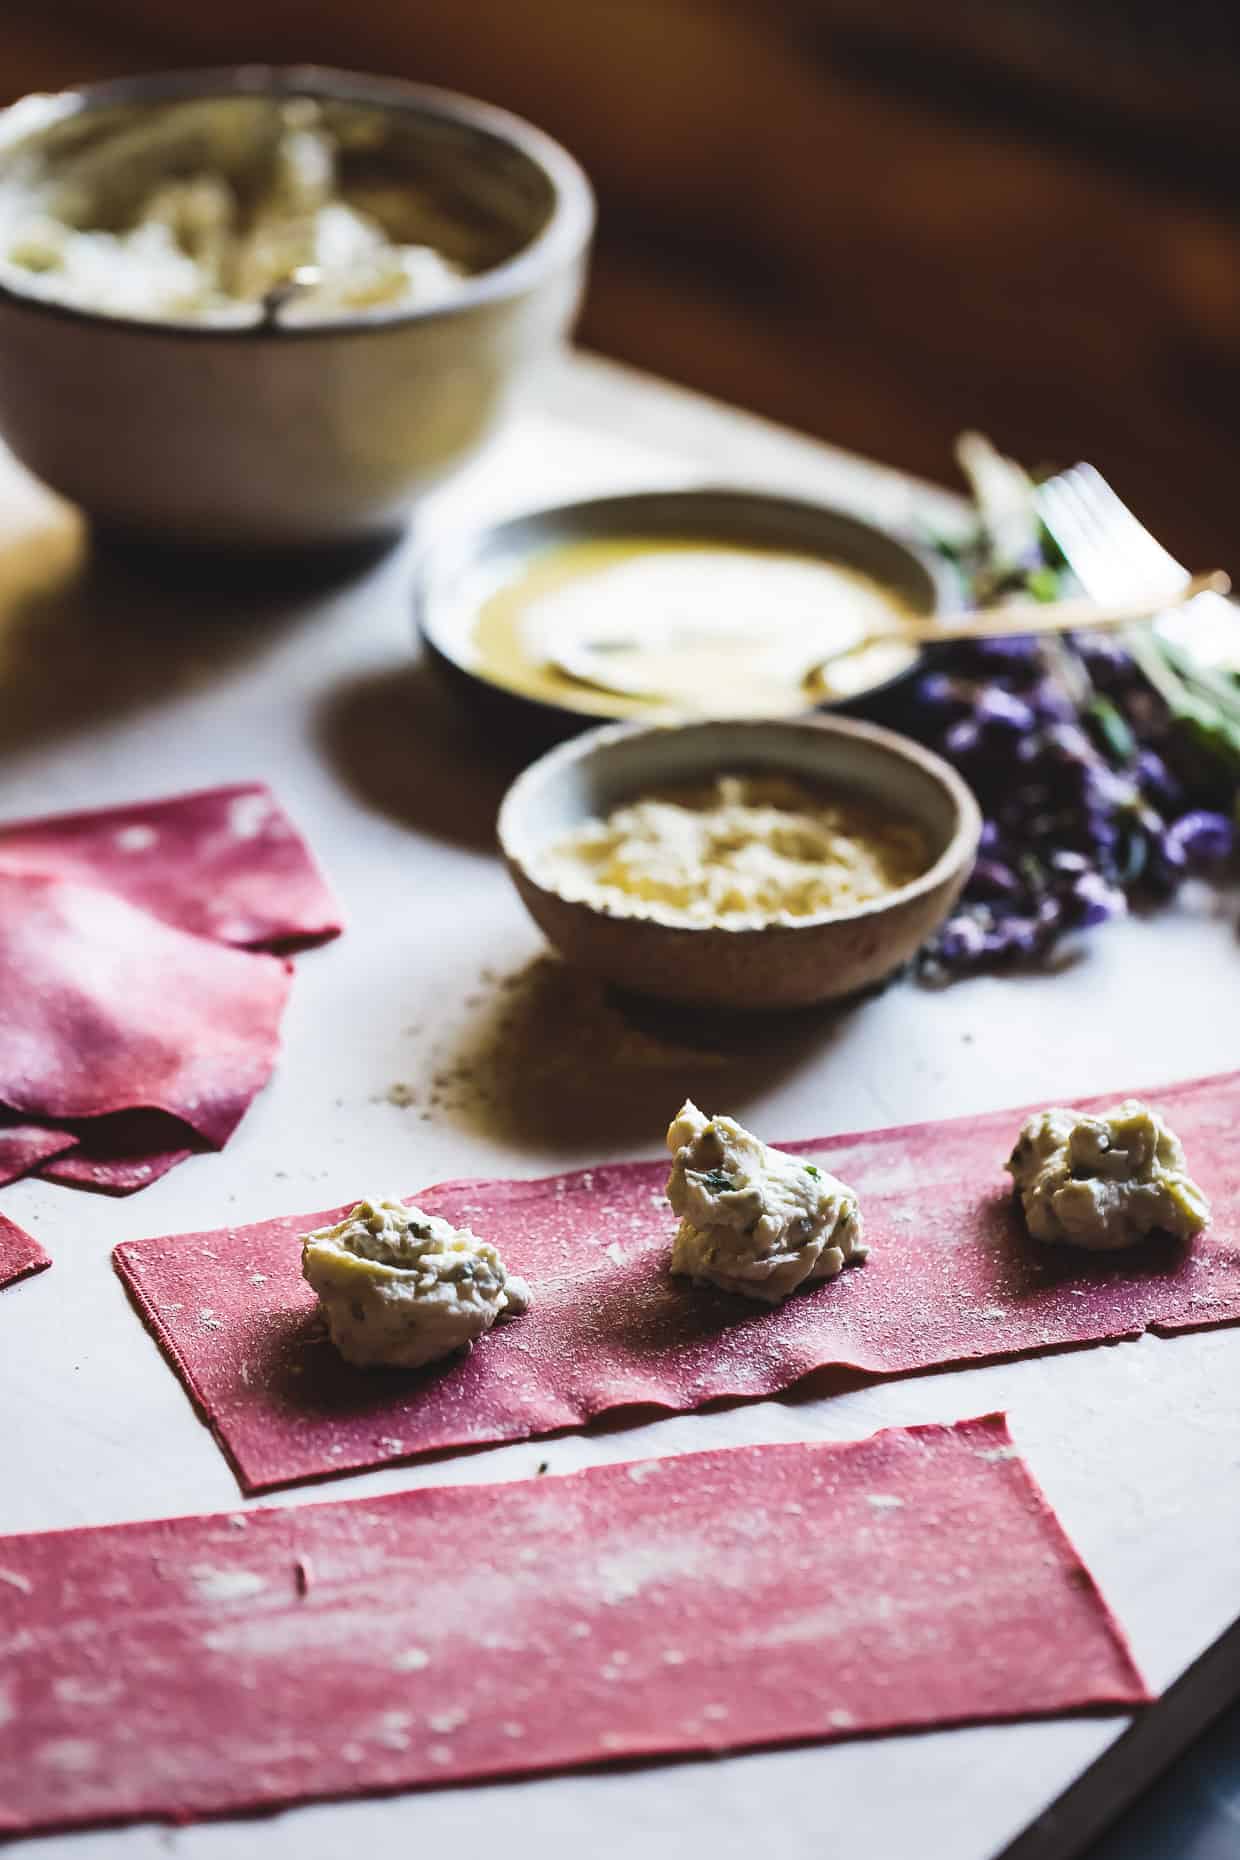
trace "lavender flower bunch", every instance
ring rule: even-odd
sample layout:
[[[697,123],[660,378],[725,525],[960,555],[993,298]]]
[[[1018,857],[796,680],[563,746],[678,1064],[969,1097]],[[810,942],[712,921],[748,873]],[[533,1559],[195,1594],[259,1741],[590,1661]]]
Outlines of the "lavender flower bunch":
[[[1088,932],[1133,908],[1148,908],[1171,898],[1189,876],[1222,876],[1236,857],[1240,754],[1240,679],[1195,666],[1147,627],[1118,639],[1104,634],[969,642],[943,649],[916,687],[914,733],[958,768],[979,798],[985,820],[978,862],[955,913],[920,954],[922,973],[937,981],[1008,963],[1047,961],[1065,935]],[[979,506],[977,529],[960,544],[939,544],[956,565],[970,598],[982,606],[1008,597],[1054,599],[1073,590],[1063,559],[1035,515],[1032,480],[974,435],[961,441],[961,460]]]

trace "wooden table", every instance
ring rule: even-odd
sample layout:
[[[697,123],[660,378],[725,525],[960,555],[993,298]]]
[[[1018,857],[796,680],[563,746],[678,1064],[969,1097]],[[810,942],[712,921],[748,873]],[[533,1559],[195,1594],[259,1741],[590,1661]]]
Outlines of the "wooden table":
[[[56,1268],[0,1297],[0,1530],[33,1530],[239,1506],[232,1475],[113,1278],[109,1250],[119,1240],[324,1205],[364,1191],[403,1192],[469,1172],[531,1175],[604,1157],[656,1153],[685,1074],[647,1038],[640,1058],[600,1050],[608,1120],[591,1124],[589,1090],[562,1117],[487,1119],[455,1092],[431,1106],[425,1083],[471,1043],[506,978],[540,957],[540,944],[490,848],[491,819],[507,770],[414,667],[409,595],[412,540],[332,589],[176,586],[114,567],[57,588],[76,541],[72,521],[13,474],[0,555],[3,814],[37,813],[254,776],[271,780],[329,868],[351,920],[338,944],[300,958],[279,1071],[223,1155],[194,1160],[132,1201],[111,1202],[28,1181],[4,1192],[1,1205],[49,1246]],[[762,1849],[789,1860],[856,1851],[868,1860],[985,1860],[1123,1728],[1116,1719],[976,1729],[311,1808],[263,1821],[117,1831],[17,1844],[13,1856],[83,1860],[335,1860],[346,1851],[561,1860],[741,1860]],[[764,1403],[380,1472],[282,1502],[476,1481],[730,1443],[862,1436],[881,1426],[1008,1409],[1016,1439],[1128,1630],[1151,1682],[1165,1686],[1237,1611],[1240,1333],[1221,1331],[876,1385],[830,1401]],[[717,1064],[718,1093],[761,1132],[791,1138],[1162,1082],[1236,1064],[1236,933],[1225,908],[1195,899],[1151,922],[1116,925],[1056,976],[975,980],[938,993],[905,981],[800,1031],[756,1069]],[[723,479],[820,496],[898,525],[959,515],[940,493],[648,379],[578,355],[533,382],[520,416],[485,459],[426,515],[426,528],[605,489]],[[566,975],[544,977],[549,1005],[574,999]]]

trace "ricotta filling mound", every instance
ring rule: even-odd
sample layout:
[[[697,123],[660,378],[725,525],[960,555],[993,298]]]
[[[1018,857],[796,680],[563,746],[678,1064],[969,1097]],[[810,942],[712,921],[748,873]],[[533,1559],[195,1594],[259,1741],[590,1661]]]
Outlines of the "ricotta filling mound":
[[[508,1273],[496,1249],[467,1230],[399,1202],[362,1200],[340,1223],[307,1234],[303,1241],[303,1275],[318,1296],[334,1344],[347,1361],[359,1366],[416,1367],[468,1348],[500,1319],[520,1316],[530,1307],[531,1293],[523,1280]]]
[[[673,1164],[665,1192],[680,1223],[672,1248],[671,1272],[773,1305],[802,1286],[838,1276],[846,1264],[863,1262],[868,1251],[861,1243],[861,1217],[855,1193],[816,1164],[771,1148],[728,1116],[709,1118],[687,1100],[666,1133]]]
[[[1210,1217],[1209,1202],[1187,1173],[1182,1143],[1159,1116],[1139,1100],[1127,1100],[1106,1113],[1091,1115],[1053,1107],[1027,1119],[1006,1166],[1012,1176],[1030,1234],[1039,1240],[1100,1251],[1120,1250],[1157,1230],[1186,1241],[1202,1231]]]

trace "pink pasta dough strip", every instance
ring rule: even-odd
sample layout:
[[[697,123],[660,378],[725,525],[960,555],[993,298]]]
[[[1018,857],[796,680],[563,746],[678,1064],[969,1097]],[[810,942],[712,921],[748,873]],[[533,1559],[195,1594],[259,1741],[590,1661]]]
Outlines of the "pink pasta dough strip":
[[[345,1364],[324,1337],[313,1294],[300,1277],[299,1235],[343,1212],[337,1209],[119,1246],[115,1263],[137,1304],[250,1493],[437,1450],[546,1434],[630,1405],[685,1412],[719,1397],[763,1399],[825,1369],[883,1376],[1240,1321],[1240,1154],[1232,1134],[1240,1120],[1240,1074],[1171,1087],[1154,1098],[1184,1141],[1190,1166],[1214,1204],[1213,1228],[1188,1250],[1157,1241],[1123,1255],[1088,1255],[1029,1241],[1001,1166],[1025,1113],[1017,1111],[787,1146],[818,1158],[860,1194],[870,1261],[773,1309],[671,1278],[667,1267],[674,1222],[663,1195],[667,1163],[619,1164],[540,1181],[453,1182],[417,1195],[418,1204],[495,1242],[509,1268],[531,1282],[535,1302],[529,1316],[497,1328],[468,1354],[415,1372],[360,1371]]]
[[[1114,1619],[1011,1444],[1002,1416],[887,1432],[856,1443],[741,1447],[498,1485],[435,1488],[377,1498],[0,1539],[0,1621],[8,1711],[0,1728],[0,1828],[15,1834],[151,1816],[174,1820],[590,1764],[1139,1706],[1148,1695]]]

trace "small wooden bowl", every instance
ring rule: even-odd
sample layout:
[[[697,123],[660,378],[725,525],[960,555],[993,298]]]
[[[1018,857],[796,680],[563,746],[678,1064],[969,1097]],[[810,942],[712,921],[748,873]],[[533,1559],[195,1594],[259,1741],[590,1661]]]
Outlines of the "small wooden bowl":
[[[614,724],[570,740],[535,761],[509,788],[498,815],[499,844],[513,881],[535,921],[567,960],[627,990],[681,1003],[752,1009],[805,1005],[851,994],[879,982],[907,961],[950,912],[974,862],[981,825],[980,811],[968,787],[945,762],[909,739],[873,725],[837,718],[710,722],[671,727]],[[563,896],[534,878],[538,852],[585,821],[659,788],[708,779],[719,772],[775,772],[878,805],[919,825],[931,850],[931,866],[912,883],[871,904],[758,927],[676,926]]]

